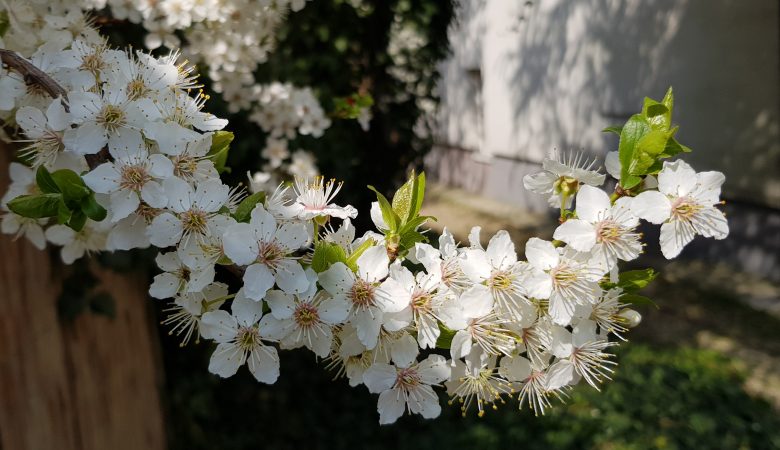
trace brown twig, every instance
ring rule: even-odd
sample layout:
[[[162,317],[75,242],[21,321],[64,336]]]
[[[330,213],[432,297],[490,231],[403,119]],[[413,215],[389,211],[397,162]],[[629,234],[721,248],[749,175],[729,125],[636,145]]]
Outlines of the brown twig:
[[[28,85],[36,85],[41,88],[53,98],[61,97],[63,105],[66,111],[70,111],[67,102],[67,91],[52,78],[29,61],[21,56],[17,53],[6,49],[0,49],[0,59],[2,63],[17,72],[23,76],[24,82]],[[110,160],[110,156],[106,148],[93,155],[85,155],[86,162],[91,170],[105,162]]]
[[[61,97],[64,101],[67,97],[67,91],[47,74],[17,53],[6,49],[0,49],[0,59],[3,64],[14,70],[23,76],[24,82],[28,85],[36,85],[43,89],[53,98]],[[68,106],[63,102],[67,111]]]

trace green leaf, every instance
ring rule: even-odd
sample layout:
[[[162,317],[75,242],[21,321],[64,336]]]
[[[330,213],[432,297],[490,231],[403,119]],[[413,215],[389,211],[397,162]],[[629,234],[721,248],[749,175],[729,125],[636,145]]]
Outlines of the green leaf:
[[[374,192],[377,196],[378,201],[383,218],[388,227],[389,227],[390,233],[396,233],[400,226],[400,219],[393,209],[393,208],[387,198],[378,191],[372,186],[367,187]]]
[[[63,169],[51,173],[51,177],[56,184],[63,196],[66,202],[74,201],[78,202],[85,197],[91,194],[92,191],[85,185],[81,177],[72,170]]]
[[[81,209],[86,216],[94,221],[101,221],[105,219],[107,214],[106,209],[101,206],[95,199],[94,194],[92,194],[82,200],[81,205]]]
[[[658,309],[659,309],[658,305],[654,301],[647,297],[638,294],[630,293],[625,293],[620,296],[620,301],[625,304],[628,304],[638,306],[653,306]]]
[[[257,192],[246,197],[240,202],[233,216],[238,222],[249,222],[251,218],[251,213],[258,204],[264,203],[266,196],[264,192]]]
[[[415,244],[419,242],[428,242],[427,237],[418,231],[411,230],[401,234],[399,243],[401,251],[399,253],[402,257],[406,251],[414,247]]]
[[[216,170],[220,173],[227,171],[229,172],[229,168],[226,168],[227,159],[230,147],[230,145],[234,138],[234,134],[232,132],[224,131],[216,131],[212,136],[212,144],[207,156],[208,158],[212,160],[215,166]]]
[[[639,176],[647,174],[647,171],[653,164],[664,150],[669,137],[669,132],[660,130],[651,130],[639,139],[634,150],[631,162],[629,166],[629,174]]]
[[[642,115],[636,114],[629,119],[624,126],[621,131],[619,147],[619,158],[621,165],[621,176],[620,185],[625,189],[630,189],[641,182],[641,178],[631,174],[629,170],[634,156],[634,152],[637,144],[642,137],[650,131],[650,127],[646,120]]]
[[[644,100],[642,115],[646,118],[651,127],[655,130],[667,131],[671,126],[671,113],[665,105],[647,97]]]
[[[671,115],[673,111],[674,103],[673,88],[670,86],[667,91],[663,99],[662,100],[662,104],[669,110],[669,114]]]
[[[675,156],[680,153],[689,153],[693,150],[686,146],[679,143],[674,137],[670,137],[667,142],[663,152],[658,156],[662,158],[667,158]]]
[[[621,288],[626,292],[635,292],[645,287],[658,276],[658,272],[651,268],[640,270],[626,271],[619,274],[619,279],[617,286]]]
[[[401,220],[401,223],[405,223],[411,216],[412,212],[412,205],[414,186],[416,179],[415,173],[413,171],[408,179],[395,193],[392,200],[392,209]]]
[[[55,182],[50,173],[45,166],[40,165],[36,172],[36,183],[37,185],[43,193],[61,193],[60,189]]]
[[[65,224],[69,222],[73,213],[61,196],[58,203],[57,216],[57,220],[59,224]]]
[[[456,331],[450,329],[440,322],[439,323],[440,335],[436,342],[436,348],[445,349],[450,349],[451,347],[452,341],[456,333]]]
[[[425,172],[421,172],[417,177],[414,187],[412,200],[411,211],[408,221],[416,217],[419,213],[422,207],[424,197],[426,182]]]
[[[607,133],[612,133],[618,135],[619,137],[622,131],[623,127],[624,126],[618,125],[614,125],[616,126],[610,126],[602,130],[602,132]]]
[[[318,273],[325,271],[333,264],[337,262],[347,263],[346,253],[342,247],[335,243],[324,241],[319,241],[315,246],[314,255],[313,253],[311,266],[313,270]]]
[[[67,226],[71,228],[77,232],[82,230],[87,220],[87,216],[80,210],[76,210],[72,212],[70,219],[67,221]]]
[[[352,251],[352,252],[346,260],[345,264],[353,271],[357,271],[357,261],[362,254],[369,248],[377,244],[373,239],[366,239],[362,244]]]
[[[413,219],[402,226],[398,233],[402,235],[407,232],[417,230],[421,226],[427,222],[428,220],[432,220],[436,221],[436,218],[432,216],[418,216]]]
[[[13,212],[23,217],[36,218],[52,217],[57,216],[59,203],[61,202],[62,194],[46,193],[48,194],[30,195],[25,195],[17,197],[8,202],[7,206]]]

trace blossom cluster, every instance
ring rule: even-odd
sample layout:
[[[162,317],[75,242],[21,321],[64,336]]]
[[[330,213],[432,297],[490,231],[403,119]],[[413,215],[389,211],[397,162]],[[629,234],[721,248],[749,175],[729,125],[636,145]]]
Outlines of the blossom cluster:
[[[210,340],[215,346],[207,370],[223,378],[232,376],[244,365],[260,383],[274,383],[280,375],[280,350],[305,347],[353,386],[363,385],[378,396],[379,422],[392,423],[406,412],[433,419],[442,411],[437,390],[442,387],[465,414],[470,408],[480,414],[511,397],[541,414],[582,380],[594,388],[610,377],[615,364],[609,352],[642,317],[630,307],[636,286],[651,281],[652,271],[619,272],[619,262],[637,259],[643,250],[640,220],[661,225],[661,250],[672,258],[697,234],[722,240],[728,233],[727,221],[716,207],[724,177],[719,172],[696,172],[682,160],[631,163],[635,155],[622,151],[611,172],[623,186],[611,195],[601,188],[606,178],[577,157],[545,160],[542,172],[525,178],[527,188],[548,196],[562,214],[552,242],[532,237],[524,246],[524,261],[506,231],[497,232],[484,247],[479,227],[474,228],[463,246],[446,229],[433,247],[422,228],[428,218],[420,215],[425,187],[424,175],[413,175],[390,200],[379,193],[370,213],[376,229],[358,235],[351,221],[359,213],[353,206],[333,203],[342,184],[313,175],[247,195],[222,183],[218,170],[230,139],[222,130],[228,122],[203,111],[205,96],[193,93],[194,73],[173,54],[161,57],[113,49],[87,27],[74,36],[50,39],[30,53],[29,63],[46,73],[64,92],[56,97],[13,72],[0,73],[5,123],[16,124],[23,145],[22,162],[10,165],[12,184],[3,199],[3,233],[23,234],[41,248],[48,241],[61,247],[62,261],[69,263],[89,252],[155,246],[160,272],[149,287],[150,296],[168,303],[166,323],[185,343]],[[217,279],[217,266],[240,277],[242,286],[234,292]],[[49,21],[52,31],[72,32],[65,22]],[[685,150],[668,134],[665,145]]]

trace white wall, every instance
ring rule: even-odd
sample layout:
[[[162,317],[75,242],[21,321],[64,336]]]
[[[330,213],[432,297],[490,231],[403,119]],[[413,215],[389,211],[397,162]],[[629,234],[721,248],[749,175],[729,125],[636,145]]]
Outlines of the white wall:
[[[673,118],[682,128],[677,137],[696,151],[689,159],[697,170],[721,170],[727,174],[725,197],[780,209],[780,60],[779,1],[769,0],[463,0],[459,22],[451,32],[453,55],[442,67],[440,126],[437,139],[440,146],[429,159],[429,170],[443,180],[497,198],[535,208],[541,207],[539,201],[523,192],[521,178],[554,149],[582,150],[598,156],[617,147],[616,139],[599,132],[608,125],[621,123],[639,109],[644,95],[660,98],[670,84],[674,87],[677,106]]]

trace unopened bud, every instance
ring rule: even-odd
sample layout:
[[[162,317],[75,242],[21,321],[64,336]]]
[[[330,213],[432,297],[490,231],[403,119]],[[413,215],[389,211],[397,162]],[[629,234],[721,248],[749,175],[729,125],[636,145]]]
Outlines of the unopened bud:
[[[640,313],[632,309],[628,308],[624,308],[617,315],[625,321],[625,325],[629,328],[633,328],[639,325],[642,321],[642,317]]]

